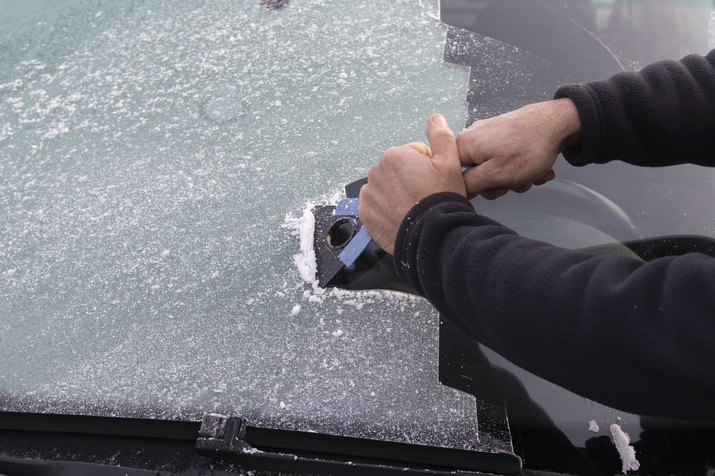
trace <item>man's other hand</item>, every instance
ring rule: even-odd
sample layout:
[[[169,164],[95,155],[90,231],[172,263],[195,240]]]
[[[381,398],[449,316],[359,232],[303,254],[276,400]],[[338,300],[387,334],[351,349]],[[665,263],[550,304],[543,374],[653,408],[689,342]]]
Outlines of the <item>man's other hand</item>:
[[[359,198],[359,216],[372,238],[388,253],[393,254],[395,239],[401,223],[408,212],[415,204],[424,198],[435,193],[449,191],[466,196],[465,184],[462,174],[456,140],[445,119],[441,114],[434,114],[428,119],[426,133],[430,145],[413,143],[391,148],[385,151],[378,163],[368,170],[368,183],[362,187]]]
[[[459,135],[457,139],[460,160],[463,165],[479,165],[463,174],[469,198],[480,195],[488,199],[495,199],[510,191],[525,192],[533,185],[539,185],[554,179],[556,175],[552,169],[559,152],[580,142],[580,119],[575,106],[571,100],[567,98],[531,104],[514,111],[488,119],[477,121]]]

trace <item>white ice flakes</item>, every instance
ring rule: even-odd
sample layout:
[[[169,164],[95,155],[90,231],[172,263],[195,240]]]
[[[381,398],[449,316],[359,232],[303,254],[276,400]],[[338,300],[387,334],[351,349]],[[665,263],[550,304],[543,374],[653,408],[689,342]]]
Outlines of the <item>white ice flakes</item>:
[[[598,424],[595,420],[590,420],[589,423],[588,429],[590,432],[597,433],[600,431],[600,428]]]
[[[622,473],[639,470],[640,464],[636,458],[635,450],[633,446],[630,445],[630,438],[628,434],[624,432],[618,424],[610,424],[610,430],[613,442],[618,452],[622,462]]]

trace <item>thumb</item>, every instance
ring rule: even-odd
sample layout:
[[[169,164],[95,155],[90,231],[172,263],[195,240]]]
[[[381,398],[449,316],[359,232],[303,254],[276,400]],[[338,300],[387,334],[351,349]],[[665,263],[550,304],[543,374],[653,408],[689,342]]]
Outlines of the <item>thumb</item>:
[[[455,137],[443,115],[437,113],[431,115],[427,122],[426,134],[431,148],[433,159],[436,162],[450,164],[459,167],[460,165],[459,155]]]

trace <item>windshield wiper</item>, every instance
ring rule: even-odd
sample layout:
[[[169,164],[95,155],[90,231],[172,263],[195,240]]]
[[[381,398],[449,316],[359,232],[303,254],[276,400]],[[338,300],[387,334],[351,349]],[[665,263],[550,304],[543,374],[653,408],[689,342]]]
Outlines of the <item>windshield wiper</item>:
[[[0,456],[0,474],[11,476],[87,476],[95,475],[100,476],[170,476],[171,473],[161,471],[130,468],[92,463],[67,461],[54,461],[27,459]]]
[[[482,453],[471,451],[330,435],[296,431],[268,429],[249,426],[245,418],[206,413],[202,422],[197,443],[198,454],[232,460],[245,467],[294,473],[345,474],[447,474],[453,475],[455,470],[465,474],[480,474],[474,471],[484,471],[502,474],[516,474],[520,469],[520,459],[511,453]]]
[[[249,425],[247,419],[237,416],[206,414],[201,422],[9,412],[0,412],[0,453],[5,454],[5,459],[0,459],[0,474],[101,474],[115,474],[110,472],[79,473],[84,467],[74,465],[80,461],[121,466],[127,475],[163,474],[151,469],[182,471],[193,468],[219,468],[224,466],[233,472],[237,464],[240,468],[295,473],[334,474],[418,475],[470,475],[483,473],[516,474],[521,470],[521,458],[508,451],[474,451],[289,430],[280,430]],[[127,468],[140,467],[137,473],[127,472]],[[71,466],[76,472],[62,472]]]

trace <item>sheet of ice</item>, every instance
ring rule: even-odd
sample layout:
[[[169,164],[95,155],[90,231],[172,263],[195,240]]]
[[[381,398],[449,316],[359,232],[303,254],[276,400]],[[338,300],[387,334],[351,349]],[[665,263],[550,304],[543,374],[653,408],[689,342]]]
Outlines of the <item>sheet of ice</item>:
[[[311,263],[293,260],[304,248],[284,225],[286,215],[303,217],[305,205],[363,175],[385,147],[423,137],[424,119],[435,110],[443,111],[454,125],[463,122],[466,72],[442,65],[445,29],[413,1],[300,0],[277,12],[262,8],[257,0],[93,2],[16,3],[0,22],[0,404],[3,408],[197,420],[206,411],[244,415],[257,424],[465,448],[476,448],[474,398],[438,384],[438,316],[424,301],[381,293],[320,292],[310,284]]]
[[[626,473],[629,471],[635,471],[639,469],[640,464],[636,458],[635,450],[633,446],[630,445],[630,438],[628,434],[624,432],[618,424],[611,424],[610,429],[611,435],[615,446],[618,452],[622,462],[622,472]]]

